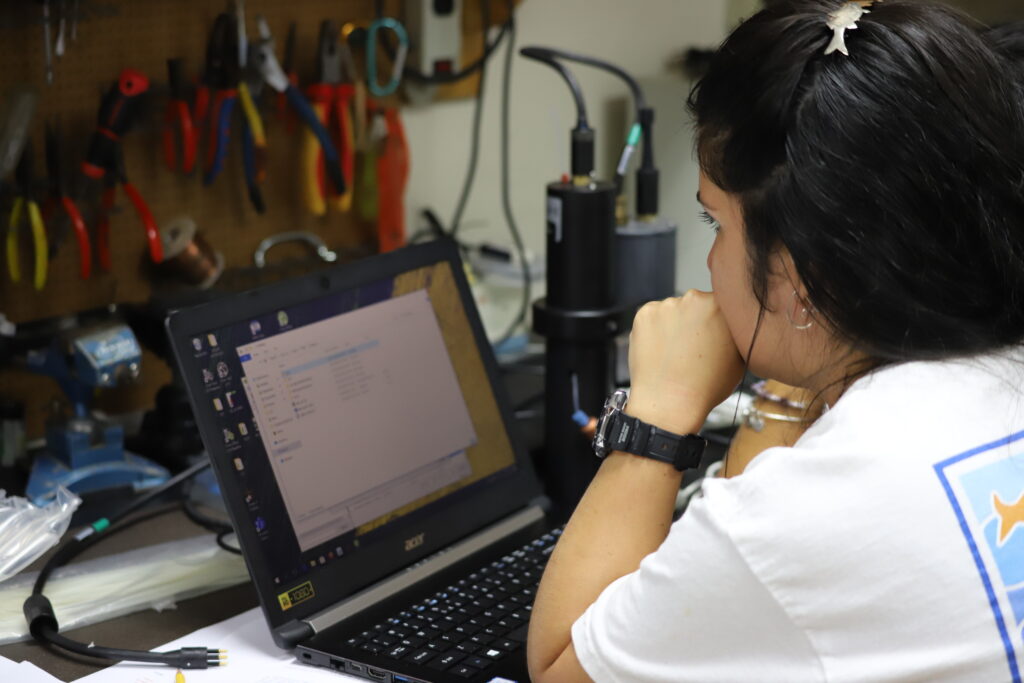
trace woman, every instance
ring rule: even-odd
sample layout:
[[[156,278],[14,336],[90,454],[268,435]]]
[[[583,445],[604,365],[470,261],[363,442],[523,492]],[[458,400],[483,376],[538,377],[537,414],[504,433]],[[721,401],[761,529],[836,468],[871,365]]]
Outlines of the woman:
[[[630,351],[632,390],[625,412],[680,436],[698,431],[710,409],[730,393],[744,370],[809,390],[831,407],[792,448],[768,449],[738,478],[710,481],[677,524],[669,520],[681,475],[669,465],[620,452],[607,457],[557,545],[538,592],[529,639],[530,670],[537,681],[804,681],[835,680],[1020,681],[1024,665],[1024,354],[1024,100],[1009,55],[964,17],[939,6],[900,1],[781,0],[747,21],[728,38],[690,100],[697,122],[701,202],[717,235],[708,260],[714,290],[649,305],[637,315]]]

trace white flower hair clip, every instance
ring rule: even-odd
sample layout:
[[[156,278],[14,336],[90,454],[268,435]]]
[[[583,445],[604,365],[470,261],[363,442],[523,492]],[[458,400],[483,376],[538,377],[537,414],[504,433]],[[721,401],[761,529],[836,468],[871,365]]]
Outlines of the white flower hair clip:
[[[848,57],[849,55],[845,40],[845,34],[847,30],[853,30],[858,28],[857,23],[864,15],[870,13],[868,7],[873,6],[873,1],[848,1],[829,15],[827,24],[834,34],[832,39],[825,51],[826,56],[837,51]]]

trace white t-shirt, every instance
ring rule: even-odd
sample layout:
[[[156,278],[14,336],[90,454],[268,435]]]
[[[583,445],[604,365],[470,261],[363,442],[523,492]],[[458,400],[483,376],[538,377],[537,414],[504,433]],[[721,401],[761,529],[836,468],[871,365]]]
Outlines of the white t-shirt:
[[[956,362],[914,363],[883,369],[858,381],[792,448],[773,448],[759,455],[739,478],[708,481],[658,550],[645,558],[637,571],[612,583],[572,627],[573,642],[580,662],[594,681],[761,681],[909,681],[1020,682],[1024,669],[1024,354]]]

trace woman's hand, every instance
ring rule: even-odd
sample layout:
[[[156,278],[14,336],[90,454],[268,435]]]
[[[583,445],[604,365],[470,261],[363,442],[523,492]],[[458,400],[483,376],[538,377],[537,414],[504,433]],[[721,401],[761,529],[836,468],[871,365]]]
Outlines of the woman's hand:
[[[646,304],[637,312],[630,338],[629,360],[631,388],[626,413],[661,428],[679,434],[693,433],[699,430],[711,409],[729,397],[742,378],[744,364],[718,306],[711,293],[690,290],[683,296]]]

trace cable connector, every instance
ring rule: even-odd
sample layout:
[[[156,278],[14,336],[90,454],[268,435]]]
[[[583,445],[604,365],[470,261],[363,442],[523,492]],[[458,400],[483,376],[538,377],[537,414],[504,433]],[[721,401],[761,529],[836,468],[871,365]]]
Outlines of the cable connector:
[[[182,669],[205,669],[212,666],[223,666],[227,664],[227,651],[200,647],[186,647],[175,652],[163,653],[171,657],[172,661],[168,662],[170,666],[176,666]]]
[[[47,629],[54,631],[58,631],[58,623],[51,602],[44,595],[30,595],[23,605],[23,613],[29,627],[29,631],[35,638],[39,639],[38,633],[42,630]]]

